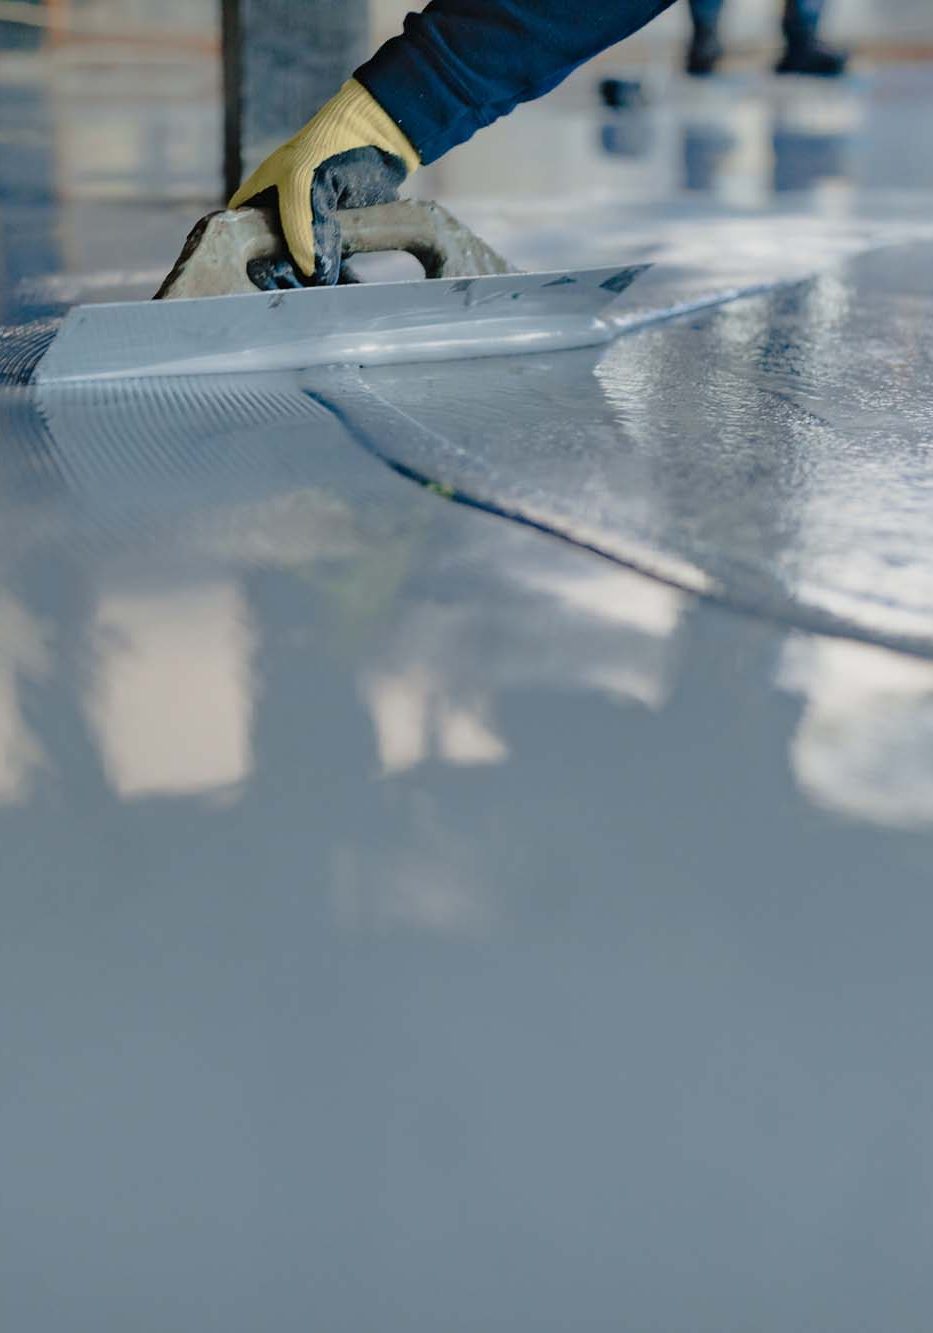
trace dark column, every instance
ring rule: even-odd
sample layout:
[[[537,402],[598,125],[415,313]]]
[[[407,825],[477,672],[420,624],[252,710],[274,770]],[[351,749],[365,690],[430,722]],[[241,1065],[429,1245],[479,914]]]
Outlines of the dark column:
[[[254,167],[263,153],[295,131],[327,100],[368,54],[368,0],[222,0],[225,109],[224,176],[227,195],[237,187],[245,170]]]

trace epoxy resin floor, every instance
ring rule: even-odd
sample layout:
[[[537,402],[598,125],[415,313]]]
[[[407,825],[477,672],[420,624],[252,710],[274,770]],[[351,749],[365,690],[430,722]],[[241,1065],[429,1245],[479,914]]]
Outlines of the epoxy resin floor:
[[[663,258],[631,317],[735,286],[816,273],[812,280],[632,329],[597,359],[531,358],[463,373],[263,377],[40,402],[21,384],[0,390],[0,1323],[18,1333],[126,1333],[627,1329],[685,1333],[926,1331],[932,1305],[933,1077],[925,1032],[933,998],[933,675],[930,590],[929,165],[867,150],[933,103],[926,72],[886,70],[800,99],[795,112],[810,126],[848,106],[850,144],[831,199],[811,183],[775,196],[765,157],[719,155],[727,197],[663,180],[664,149],[618,158],[592,198],[588,258]],[[205,199],[143,207],[141,184],[60,182],[51,149],[44,179],[27,176],[55,135],[58,76],[36,65],[3,90],[22,109],[15,142],[1,145],[7,349],[76,295],[141,290]],[[491,140],[488,192],[448,169],[446,188],[524,263],[577,245],[563,206],[543,203],[528,179],[498,204],[492,194],[508,135],[534,135],[531,111]],[[726,116],[728,85],[696,92],[673,85],[642,121],[662,135],[701,95],[712,119]],[[569,97],[540,107],[603,153],[603,113]],[[765,84],[741,95],[759,109],[790,95]],[[202,179],[198,162],[175,164],[168,183]]]

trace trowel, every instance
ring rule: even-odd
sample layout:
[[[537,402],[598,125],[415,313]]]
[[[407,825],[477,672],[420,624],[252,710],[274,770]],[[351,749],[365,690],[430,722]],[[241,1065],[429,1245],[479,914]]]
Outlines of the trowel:
[[[339,286],[307,286],[289,262],[274,210],[256,207],[217,211],[200,220],[187,238],[182,253],[153,300],[77,306],[70,311],[35,370],[35,382],[46,385],[110,379],[303,369],[328,364],[378,364],[557,350],[597,344],[615,336],[606,310],[648,265],[521,274],[437,203],[406,200],[339,213],[344,269]],[[368,283],[354,279],[353,256],[396,251],[412,255],[424,269],[424,279]]]

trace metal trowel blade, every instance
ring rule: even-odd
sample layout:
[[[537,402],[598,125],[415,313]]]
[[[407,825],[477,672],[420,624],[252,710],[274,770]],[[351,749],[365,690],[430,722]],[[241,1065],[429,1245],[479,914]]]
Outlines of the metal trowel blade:
[[[290,370],[335,363],[363,365],[525,353],[594,345],[613,337],[613,326],[602,316],[647,265],[628,267],[366,284],[191,299],[88,305],[72,308],[36,370],[35,381],[48,385],[105,379]]]

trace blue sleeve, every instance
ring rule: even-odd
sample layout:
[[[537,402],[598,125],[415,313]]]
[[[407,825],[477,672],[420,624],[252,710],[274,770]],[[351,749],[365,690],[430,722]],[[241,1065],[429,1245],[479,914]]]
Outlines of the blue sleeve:
[[[512,110],[517,103],[544,95],[583,62],[639,29],[667,8],[674,0],[433,0],[422,13],[407,15],[402,35],[389,40],[355,75],[404,131],[427,164],[486,125]]]

